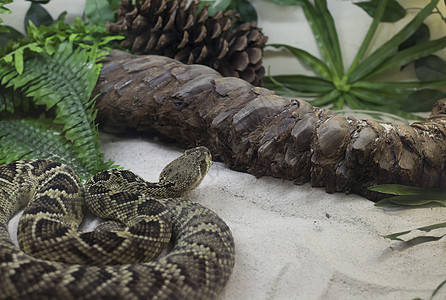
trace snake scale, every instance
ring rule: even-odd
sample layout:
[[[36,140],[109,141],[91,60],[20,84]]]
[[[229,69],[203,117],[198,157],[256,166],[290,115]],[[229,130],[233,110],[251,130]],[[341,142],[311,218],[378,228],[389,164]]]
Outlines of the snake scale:
[[[109,170],[98,173],[84,187],[75,173],[68,167],[60,163],[48,160],[32,160],[20,161],[0,166],[0,299],[214,299],[222,290],[231,275],[234,263],[234,245],[232,235],[227,225],[215,213],[196,203],[178,197],[198,185],[210,166],[210,153],[205,147],[197,147],[186,152],[163,169],[158,183],[150,183],[129,171],[121,170]],[[109,219],[90,232],[78,231],[86,206],[101,218]],[[27,204],[18,225],[18,239],[21,250],[14,245],[7,230],[8,222],[13,215]]]

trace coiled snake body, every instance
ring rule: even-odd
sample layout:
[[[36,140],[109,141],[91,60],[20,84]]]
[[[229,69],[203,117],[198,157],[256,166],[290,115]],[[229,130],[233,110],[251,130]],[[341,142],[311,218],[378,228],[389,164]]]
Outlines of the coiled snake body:
[[[182,156],[168,165],[161,173],[159,184],[149,183],[129,171],[111,170],[98,173],[86,184],[85,191],[77,175],[69,168],[62,164],[47,160],[36,160],[22,161],[0,166],[0,299],[213,299],[220,293],[230,276],[234,263],[234,247],[232,235],[226,224],[213,212],[196,203],[187,200],[169,198],[179,196],[198,185],[209,168],[210,154],[206,148],[199,147],[188,151]],[[102,224],[93,232],[81,232],[77,230],[84,213],[84,196],[88,207],[100,217],[113,220]],[[28,203],[19,222],[18,237],[21,250],[14,245],[7,230],[7,224],[12,215]],[[158,256],[166,246],[172,247],[167,254]],[[154,261],[147,261],[149,257],[156,257]]]

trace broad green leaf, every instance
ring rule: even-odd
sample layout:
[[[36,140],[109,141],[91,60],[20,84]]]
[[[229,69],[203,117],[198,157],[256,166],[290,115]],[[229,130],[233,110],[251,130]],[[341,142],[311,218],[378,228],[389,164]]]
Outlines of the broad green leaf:
[[[234,9],[239,12],[240,15],[243,22],[257,22],[258,18],[257,13],[255,8],[250,1],[246,0],[239,0],[238,2],[237,0],[237,5]],[[218,2],[217,7],[220,6]],[[219,2],[223,2],[225,1],[221,1]],[[217,8],[220,9],[222,8]]]
[[[205,0],[200,2],[199,9],[200,11],[205,5],[205,4],[209,3],[210,5],[208,9],[208,15],[212,17],[213,16],[214,16],[216,12],[220,10],[224,12],[225,11],[228,9],[232,1],[230,0],[223,0],[218,2],[214,0],[208,1]]]
[[[404,50],[413,46],[419,44],[429,41],[430,37],[430,32],[429,27],[425,24],[424,23],[420,25],[420,26],[410,37],[398,46],[398,51]]]
[[[54,21],[53,19],[46,9],[41,6],[40,4],[32,3],[25,16],[24,23],[25,21],[25,28],[29,27],[29,22],[31,22],[38,27],[42,25],[46,26],[50,26]]]
[[[326,0],[315,0],[315,6],[318,11],[322,17],[321,21],[323,21],[323,28],[327,31],[328,40],[331,46],[331,51],[333,52],[334,64],[338,71],[339,77],[343,77],[339,75],[344,74],[344,70],[342,54],[339,42],[335,24],[333,17],[328,9]]]
[[[393,105],[393,102],[397,106],[403,100],[407,98],[413,91],[412,89],[403,89],[399,88],[393,89],[380,88],[370,89],[359,87],[355,85],[352,85],[350,92],[355,94],[356,92],[358,97],[367,99],[370,98],[376,98],[374,101],[369,99],[369,102],[374,103],[378,105]]]
[[[419,231],[428,232],[429,232],[433,230],[442,228],[446,228],[446,222],[442,223],[439,223],[423,227],[418,228],[411,230],[400,232],[384,236],[386,238],[393,240],[398,240],[403,241],[400,237],[409,233],[415,230]]]
[[[24,35],[20,32],[18,31],[14,28],[10,26],[5,26],[7,25],[3,26],[9,30],[6,32],[1,32],[0,35],[0,47],[6,47],[9,42],[12,41],[16,41],[22,38],[24,38]]]
[[[0,14],[10,14],[11,12],[11,10],[3,6],[9,4],[13,2],[13,0],[1,0],[0,3]],[[0,20],[0,24],[2,22],[1,18]]]
[[[86,0],[84,13],[90,23],[95,24],[105,24],[110,21],[110,22],[115,21],[115,11],[111,7],[109,1],[105,0]]]
[[[276,94],[281,96],[294,98],[292,97],[314,97],[319,96],[320,92],[311,92],[309,91],[307,92],[291,88],[286,85],[276,81],[273,76],[271,76],[263,78],[263,85],[264,87],[275,91]],[[319,88],[314,88],[317,89]]]
[[[385,60],[383,64],[365,76],[364,78],[372,77],[383,72],[396,67],[400,67],[412,62],[416,60],[429,55],[446,47],[446,36],[441,38],[431,41],[426,42],[422,44],[418,44],[414,46],[399,52]]]
[[[50,2],[50,0],[26,0],[24,1],[29,1],[33,3],[40,4],[46,4]]]
[[[304,0],[268,0],[271,2],[281,6],[300,6],[305,5]]]
[[[355,82],[367,76],[372,72],[380,67],[384,61],[385,61],[392,55],[399,45],[414,33],[424,21],[426,17],[430,15],[432,11],[436,6],[440,0],[433,0],[423,8],[408,24],[389,40],[381,46],[359,64],[349,75],[349,82]]]
[[[383,15],[385,11],[386,3],[387,5],[387,0],[382,0],[378,5],[376,11],[373,16],[373,20],[364,38],[358,51],[349,68],[347,74],[348,76],[357,66],[364,56],[369,47],[370,44],[381,21]]]
[[[374,106],[370,108],[370,109],[387,113],[399,116],[407,120],[420,121],[422,121],[426,119],[424,118],[419,116],[403,110],[399,107],[394,105],[389,105],[387,106]]]
[[[326,27],[331,25],[331,23],[327,21],[328,15],[327,17],[325,11],[322,12],[318,10],[318,8],[313,6],[308,0],[302,0],[304,4],[302,6],[304,13],[309,24],[311,28],[318,47],[321,52],[325,62],[328,68],[333,75],[333,78],[342,78],[343,73],[342,68],[342,61],[339,61],[338,51],[336,48],[336,42],[334,41],[338,38],[330,35],[337,30],[334,28],[330,29]]]
[[[388,94],[382,93],[379,91],[373,91],[362,89],[356,88],[352,88],[349,92],[363,101],[379,105],[387,106],[392,104],[392,101],[393,102],[397,102],[398,98],[392,94]],[[399,105],[399,103],[393,103],[395,105]]]
[[[420,187],[409,186],[397,184],[384,184],[380,185],[370,186],[368,189],[372,191],[389,194],[398,195],[420,195],[424,193],[425,191],[426,190]]]
[[[315,106],[321,106],[329,104],[336,101],[341,97],[342,93],[339,91],[335,89],[332,90],[332,91],[321,96],[316,98],[316,99],[307,101],[312,105]]]
[[[363,103],[356,97],[352,94],[348,93],[344,93],[342,96],[345,102],[350,108],[355,109],[365,109],[365,107]],[[341,108],[342,110],[342,107]]]
[[[444,195],[443,194],[443,199],[439,199],[431,198],[430,195],[403,195],[401,196],[396,196],[388,198],[386,200],[390,202],[398,205],[409,206],[418,206],[425,205],[431,203],[436,203],[442,205],[442,206],[446,206],[446,196]]]
[[[369,190],[382,193],[389,194],[398,195],[392,197],[386,198],[380,201],[375,204],[377,206],[392,206],[392,204],[401,205],[413,206],[424,205],[430,203],[437,203],[446,206],[446,189],[434,188],[424,188],[411,186],[407,186],[396,184],[387,184],[383,185],[378,185],[369,187]]]
[[[12,62],[13,58],[13,56],[14,55],[11,54],[7,55],[1,58],[6,62],[8,63]]]
[[[281,85],[293,90],[305,93],[322,94],[329,92],[334,89],[334,87],[331,82],[325,80],[318,77],[314,77],[301,75],[278,75],[271,78],[264,78],[264,86],[273,85]]]
[[[415,62],[415,71],[417,78],[421,81],[435,81],[439,80],[446,81],[446,62],[438,56],[434,55],[428,55],[428,56],[421,58]]]
[[[430,298],[430,299],[434,299],[434,298],[439,291],[446,285],[446,280],[445,280],[439,284],[433,292]]]
[[[268,44],[268,46],[271,46],[277,48],[281,48],[281,47],[285,48],[289,51],[297,58],[301,61],[306,64],[310,67],[316,72],[324,78],[330,80],[332,79],[332,75],[330,71],[323,61],[312,55],[306,51],[301,49],[297,48],[284,44]]]
[[[426,112],[431,111],[434,104],[439,100],[445,97],[445,94],[439,90],[435,89],[423,89],[414,92],[407,97],[401,104],[401,108],[406,111],[413,112]]]
[[[401,19],[406,15],[406,11],[397,1],[393,0],[389,0],[385,8],[384,14],[381,20],[383,22],[395,22]],[[373,0],[366,2],[359,2],[353,3],[362,8],[369,16],[373,17],[375,15],[378,6],[381,0]]]
[[[16,69],[19,75],[23,73],[24,64],[23,57],[23,52],[21,51],[16,51],[14,55],[14,61]]]
[[[379,207],[392,208],[397,207],[401,207],[401,206],[392,202],[388,200],[390,198],[387,198],[380,200],[375,203],[374,206]]]
[[[438,80],[440,81],[416,82],[380,82],[364,81],[360,81],[356,82],[351,85],[352,87],[368,89],[375,90],[383,90],[397,93],[404,92],[404,89],[416,89],[428,87],[441,87],[446,85],[446,80]]]
[[[39,53],[43,51],[43,49],[39,46],[36,44],[32,43],[28,45],[27,49],[28,49],[34,52]]]
[[[110,2],[110,7],[111,7],[113,11],[117,11],[117,10],[119,7],[121,3],[121,0],[108,0],[109,4]]]

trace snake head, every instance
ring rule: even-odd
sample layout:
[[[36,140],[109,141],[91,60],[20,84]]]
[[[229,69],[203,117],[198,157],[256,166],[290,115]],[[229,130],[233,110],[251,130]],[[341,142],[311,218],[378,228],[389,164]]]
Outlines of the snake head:
[[[168,190],[171,197],[179,197],[197,187],[202,181],[209,169],[212,159],[210,151],[205,147],[201,146],[192,149],[186,150],[184,154],[167,165],[162,171],[160,175],[160,184],[165,185]]]

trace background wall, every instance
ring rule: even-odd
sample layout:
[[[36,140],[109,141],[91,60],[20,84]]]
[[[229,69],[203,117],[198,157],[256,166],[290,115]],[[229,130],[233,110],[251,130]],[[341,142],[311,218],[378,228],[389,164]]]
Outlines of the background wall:
[[[282,7],[265,0],[251,0],[257,11],[259,17],[258,24],[269,38],[268,43],[283,43],[304,49],[315,55],[320,56],[310,28],[300,8],[292,6]],[[345,66],[348,67],[351,62],[365,35],[372,20],[367,14],[350,0],[328,0],[329,8],[334,17],[339,35]],[[277,51],[270,48],[265,51],[264,64],[268,71],[268,67],[272,74],[312,74],[311,70],[308,70],[293,57],[284,51]],[[406,8],[410,8],[405,18],[397,23],[391,23],[381,24],[373,43],[374,48],[379,46],[401,28],[423,7],[431,1],[428,0],[406,0],[398,2]],[[68,11],[67,20],[73,21],[76,16],[81,16],[85,5],[85,0],[53,0],[45,7],[55,19],[63,11]],[[5,23],[23,31],[24,27],[23,18],[31,2],[21,0],[17,0],[8,6],[14,13],[10,15],[2,15]],[[439,14],[429,16],[426,22],[431,30],[432,39],[446,34],[446,24],[440,19]],[[396,76],[399,80],[410,79],[414,77],[413,70],[408,67],[405,72],[390,72],[384,76],[394,81]],[[439,7],[445,16],[446,10],[444,1],[440,1]],[[446,49],[439,54],[446,59]]]

